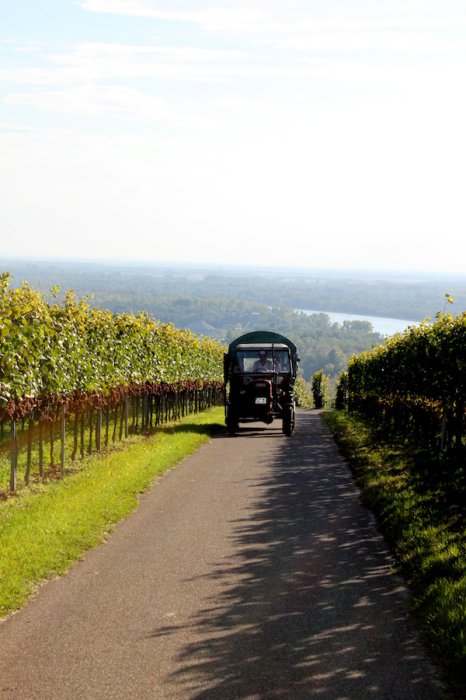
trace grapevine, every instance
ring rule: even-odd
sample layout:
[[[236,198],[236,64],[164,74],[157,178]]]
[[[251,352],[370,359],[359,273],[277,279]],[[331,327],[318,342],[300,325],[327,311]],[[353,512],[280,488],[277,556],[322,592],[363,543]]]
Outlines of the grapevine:
[[[22,441],[27,443],[28,463],[25,469],[26,481],[31,471],[31,443],[36,433],[40,435],[39,470],[42,477],[46,466],[56,466],[53,449],[57,434],[61,435],[63,453],[65,417],[73,419],[73,456],[101,447],[131,431],[146,430],[160,423],[219,401],[222,389],[223,347],[217,342],[157,321],[147,314],[115,314],[90,306],[88,299],[78,299],[72,291],[67,292],[62,302],[56,300],[56,290],[49,300],[25,283],[19,289],[9,289],[9,274],[0,275],[0,424],[3,436],[9,424],[12,459],[10,490],[14,490],[18,451]],[[43,434],[49,435],[50,453],[47,465],[42,446]]]
[[[466,389],[466,312],[457,317],[447,314],[440,314],[435,324],[425,321],[418,327],[412,328],[387,340],[384,344],[351,359],[348,367],[347,384],[348,403],[350,410],[362,412],[389,428],[415,436],[431,447],[438,445],[441,449],[462,451],[465,429]]]

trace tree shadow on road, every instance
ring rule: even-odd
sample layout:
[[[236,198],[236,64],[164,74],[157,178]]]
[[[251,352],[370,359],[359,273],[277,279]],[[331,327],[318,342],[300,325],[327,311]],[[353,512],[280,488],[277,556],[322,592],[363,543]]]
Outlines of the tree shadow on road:
[[[298,427],[293,437],[275,441],[263,460],[272,466],[258,477],[251,473],[252,504],[245,518],[234,523],[234,558],[214,563],[208,577],[220,583],[218,595],[207,601],[205,608],[186,624],[169,626],[153,631],[155,637],[176,634],[190,635],[170,679],[184,686],[185,697],[201,700],[237,698],[319,698],[323,700],[350,698],[441,698],[406,618],[406,594],[392,568],[392,562],[376,529],[371,514],[360,505],[348,470],[341,461],[332,439],[314,412],[300,413]]]

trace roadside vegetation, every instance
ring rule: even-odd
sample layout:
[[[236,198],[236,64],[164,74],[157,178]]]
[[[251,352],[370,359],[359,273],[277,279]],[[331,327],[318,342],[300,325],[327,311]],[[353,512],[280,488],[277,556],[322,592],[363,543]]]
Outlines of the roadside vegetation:
[[[464,468],[447,463],[437,454],[434,458],[430,452],[401,437],[388,439],[375,424],[355,414],[349,414],[345,411],[335,411],[322,414],[324,419],[335,437],[342,452],[350,464],[357,484],[361,490],[362,502],[375,513],[380,528],[392,549],[404,577],[411,591],[411,610],[433,659],[440,667],[456,698],[466,697],[466,549]]]
[[[57,302],[55,288],[51,301],[25,283],[19,288],[11,288],[9,273],[0,274],[0,498],[16,493],[18,488],[38,480],[46,480],[64,471],[67,460],[75,461],[94,451],[102,451],[130,434],[145,433],[165,423],[218,404],[222,396],[223,347],[211,338],[200,338],[189,331],[176,329],[170,324],[161,324],[147,314],[116,314],[90,307],[87,299],[79,299],[69,290],[61,302]]]
[[[153,435],[132,436],[111,451],[92,455],[65,471],[64,479],[21,490],[21,496],[0,503],[0,617],[20,607],[42,581],[64,573],[87,551],[103,541],[115,525],[137,507],[139,495],[150,487],[155,478],[174,466],[204,443],[223,421],[223,408],[216,408],[204,413],[188,416],[177,423],[158,428]]]
[[[303,376],[298,374],[295,385],[294,392],[294,396],[297,407],[306,408],[312,408],[313,404],[313,399],[310,384],[306,382]]]

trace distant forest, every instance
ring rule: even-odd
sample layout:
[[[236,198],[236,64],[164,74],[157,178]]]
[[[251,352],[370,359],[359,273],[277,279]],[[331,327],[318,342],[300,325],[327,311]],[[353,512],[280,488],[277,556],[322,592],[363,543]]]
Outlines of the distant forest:
[[[150,265],[0,260],[0,272],[9,271],[12,276],[12,286],[20,286],[25,280],[34,288],[46,293],[58,284],[63,292],[72,288],[80,297],[92,295],[91,304],[117,312],[134,312],[146,311],[158,320],[227,342],[243,332],[256,329],[273,330],[291,337],[299,348],[303,375],[307,381],[320,369],[334,378],[344,369],[350,356],[384,341],[368,322],[358,321],[331,323],[328,315],[320,313],[309,316],[294,310],[311,309],[398,318],[416,321],[431,317],[444,308],[446,291],[454,297],[456,303],[447,310],[459,315],[466,307],[466,279],[432,280],[417,278],[402,278],[336,273],[235,269],[222,269]]]

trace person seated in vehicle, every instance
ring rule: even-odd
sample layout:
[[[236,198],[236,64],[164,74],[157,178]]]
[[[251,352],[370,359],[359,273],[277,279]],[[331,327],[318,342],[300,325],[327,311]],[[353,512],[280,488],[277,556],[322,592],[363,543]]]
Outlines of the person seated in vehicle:
[[[253,372],[270,372],[274,371],[274,366],[272,360],[268,358],[265,349],[258,352],[259,357],[255,362],[253,366]]]

